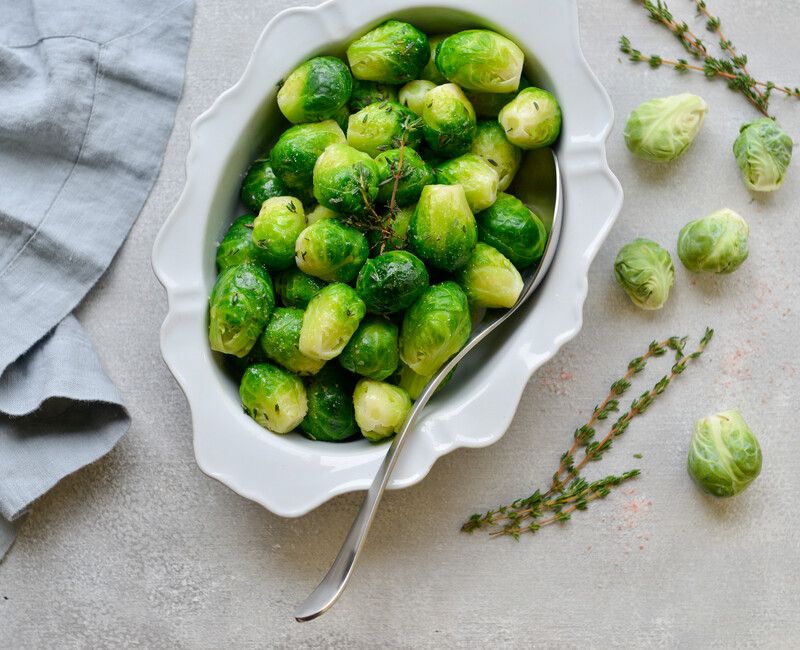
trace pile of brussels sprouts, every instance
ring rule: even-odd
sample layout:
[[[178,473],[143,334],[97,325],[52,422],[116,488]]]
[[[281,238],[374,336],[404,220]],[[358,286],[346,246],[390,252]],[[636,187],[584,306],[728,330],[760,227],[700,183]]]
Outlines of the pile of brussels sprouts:
[[[312,440],[346,441],[360,434],[375,442],[397,433],[412,404],[432,376],[468,341],[473,324],[485,309],[513,307],[524,285],[520,271],[538,264],[549,236],[541,219],[507,191],[520,165],[524,150],[548,147],[558,138],[562,111],[553,95],[522,78],[524,54],[515,43],[492,31],[477,29],[430,37],[406,21],[389,20],[349,44],[346,60],[321,55],[303,63],[282,82],[276,102],[290,124],[267,154],[253,163],[242,182],[241,200],[250,212],[235,220],[219,245],[216,257],[219,274],[208,303],[210,348],[228,356],[239,375],[242,407],[258,423],[278,435],[298,428]]]

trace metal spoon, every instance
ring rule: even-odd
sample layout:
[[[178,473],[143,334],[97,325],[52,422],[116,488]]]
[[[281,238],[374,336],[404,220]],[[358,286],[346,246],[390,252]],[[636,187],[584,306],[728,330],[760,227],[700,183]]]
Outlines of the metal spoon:
[[[300,622],[312,620],[329,610],[343,592],[351,576],[393,469],[396,464],[400,452],[421,411],[449,372],[472,350],[492,332],[522,307],[542,281],[553,260],[561,230],[563,203],[561,178],[556,155],[552,152],[555,181],[555,197],[552,226],[544,254],[538,266],[528,272],[519,299],[512,308],[504,311],[490,312],[485,320],[474,328],[466,345],[440,369],[423,390],[408,415],[402,428],[395,437],[371,485],[348,535],[330,569],[318,586],[295,611],[295,619]]]

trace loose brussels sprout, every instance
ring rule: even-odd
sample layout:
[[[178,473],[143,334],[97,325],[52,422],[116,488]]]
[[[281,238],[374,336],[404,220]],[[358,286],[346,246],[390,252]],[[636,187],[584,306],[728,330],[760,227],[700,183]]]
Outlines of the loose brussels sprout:
[[[308,303],[327,283],[323,280],[307,274],[296,268],[291,268],[279,273],[275,279],[275,290],[284,306],[304,309]]]
[[[460,155],[468,151],[477,129],[475,112],[461,89],[457,85],[451,83],[437,86],[429,91],[425,96],[422,116],[423,122],[423,133],[428,144],[433,151],[444,156],[451,157]]]
[[[499,93],[465,92],[465,94],[473,106],[478,118],[489,118],[496,119],[503,107],[513,100],[521,90],[530,86],[529,82],[524,76],[521,77],[519,87],[512,92],[506,93]]]
[[[349,105],[351,111],[356,112],[373,103],[392,102],[398,102],[398,87],[369,81],[363,81],[358,79],[354,79]]]
[[[441,42],[451,35],[449,34],[436,34],[428,37],[431,52],[429,60],[423,69],[420,75],[421,79],[431,81],[437,85],[447,83],[447,79],[441,73],[435,63],[436,49]]]
[[[300,375],[312,375],[318,372],[324,365],[325,361],[304,355],[299,348],[299,342],[304,314],[303,309],[289,308],[276,308],[259,340],[259,345],[266,358],[278,363],[285,368]]]
[[[430,58],[430,47],[426,35],[411,24],[395,20],[389,20],[352,42],[347,49],[347,56],[354,78],[390,84],[402,84],[417,78]]]
[[[288,129],[280,136],[271,153],[270,160],[273,171],[282,182],[296,194],[299,191],[308,191],[313,182],[313,170],[317,159],[329,145],[347,142],[344,133],[335,121],[327,120],[322,122],[296,125]]]
[[[397,147],[401,137],[405,134],[406,144],[415,148],[421,140],[421,132],[417,124],[417,117],[410,109],[396,102],[382,102],[369,105],[350,116],[347,133],[347,140],[349,145],[374,157],[383,151]]]
[[[412,204],[418,200],[424,186],[433,183],[435,179],[434,171],[419,155],[415,150],[409,147],[404,147],[402,155],[402,167],[400,163],[400,149],[392,149],[384,152],[377,156],[375,160],[378,168],[379,182],[378,201],[388,204],[391,200],[394,184],[394,180],[396,173],[400,176],[395,195],[395,205],[403,207]]]
[[[409,241],[412,249],[421,259],[434,266],[445,271],[454,271],[467,263],[477,241],[477,232],[475,219],[469,207],[463,187],[459,185],[429,185],[424,187],[409,226]]]
[[[668,162],[677,158],[688,149],[702,126],[708,107],[705,101],[699,96],[687,93],[677,95],[653,99],[639,105],[628,117],[624,131],[625,143],[631,152],[651,162]]]
[[[359,273],[356,284],[356,290],[370,313],[392,313],[406,309],[425,291],[429,283],[429,276],[426,267],[419,258],[409,252],[397,250],[386,252],[366,262]]]
[[[429,287],[411,306],[405,313],[400,333],[400,356],[404,363],[419,375],[430,376],[459,351],[468,340],[471,330],[471,320],[467,297],[463,290],[454,282],[446,281],[440,284]]]
[[[320,204],[330,209],[345,213],[362,213],[367,208],[365,201],[373,202],[378,192],[378,168],[370,156],[346,144],[332,144],[317,159],[313,172],[313,186],[314,196]]]
[[[322,219],[329,218],[340,218],[341,214],[330,209],[320,204],[316,204],[306,215],[306,223],[310,225]]]
[[[355,382],[352,376],[334,365],[328,365],[310,380],[306,388],[308,403],[308,413],[299,426],[310,438],[320,441],[335,442],[347,440],[358,433],[352,397]]]
[[[514,196],[501,192],[492,206],[477,215],[477,219],[479,239],[495,248],[506,257],[519,269],[523,269],[537,262],[543,255],[547,240],[547,232],[543,223],[527,206]]]
[[[234,266],[249,262],[264,265],[265,260],[263,251],[254,245],[251,238],[251,233],[254,217],[250,215],[243,215],[232,223],[218,247],[216,254],[216,263],[220,272]]]
[[[347,370],[369,378],[380,381],[385,379],[394,373],[399,362],[398,339],[398,329],[395,324],[383,318],[372,316],[364,319],[343,350],[339,358],[340,364]]]
[[[240,196],[243,204],[251,211],[257,214],[263,202],[269,198],[287,195],[287,188],[274,172],[268,158],[258,158],[250,167],[242,183]]]
[[[401,388],[384,382],[367,379],[363,379],[357,382],[353,397],[356,421],[364,437],[373,442],[377,442],[386,438],[399,431],[405,421],[407,415],[411,408],[411,401],[406,391]]]
[[[546,90],[534,87],[528,87],[519,92],[514,99],[502,108],[498,116],[498,121],[505,131],[507,139],[513,144],[523,149],[536,149],[551,145],[558,138],[561,128],[562,116],[560,107],[554,96]]]
[[[316,122],[332,118],[349,100],[352,88],[352,76],[350,71],[341,59],[331,56],[319,56],[303,63],[288,76],[278,92],[277,99],[279,108],[285,117],[292,123]]]
[[[295,247],[295,260],[299,269],[308,274],[329,282],[349,282],[353,280],[368,257],[369,247],[365,237],[361,232],[334,219],[322,219],[304,229],[297,239]]]
[[[253,244],[263,252],[263,263],[269,270],[281,270],[290,267],[294,260],[294,248],[296,239],[305,227],[306,222],[302,204],[298,199],[288,196],[270,198],[264,202],[260,211],[253,223],[252,238]]]
[[[407,243],[407,233],[411,218],[416,208],[416,203],[407,207],[400,208],[396,210],[394,216],[390,221],[388,228],[388,233],[386,236],[381,232],[377,230],[370,230],[367,234],[367,238],[370,245],[371,254],[376,255],[390,251],[404,249]]]
[[[692,272],[730,273],[734,271],[748,258],[748,242],[749,226],[740,215],[730,209],[723,209],[704,218],[689,222],[680,232],[678,240],[678,255],[685,267]]]
[[[423,376],[416,373],[409,367],[401,361],[398,370],[393,379],[395,384],[406,390],[412,400],[417,400],[419,396],[427,385],[433,376]],[[434,392],[436,393],[447,385],[455,372],[455,367],[446,376]]]
[[[268,273],[260,266],[251,263],[247,263],[229,268],[221,273],[217,279],[209,299],[209,341],[212,350],[240,357],[246,356],[254,345],[271,315],[275,303],[272,282]]]
[[[444,77],[465,89],[493,93],[506,93],[515,91],[519,87],[524,59],[524,53],[514,42],[492,31],[475,29],[459,32],[448,37],[439,44],[436,50],[436,66]]]
[[[674,281],[674,268],[672,260],[668,252],[658,244],[648,239],[636,239],[620,249],[614,264],[616,278],[634,304],[643,309],[654,310],[662,308],[667,300]]]
[[[762,464],[762,453],[757,439],[746,423],[738,410],[729,410],[703,418],[696,423],[688,456],[687,468],[691,477],[704,491],[719,497],[730,497],[742,492],[758,477]]]
[[[299,349],[304,355],[323,360],[328,360],[338,356],[357,329],[366,312],[366,307],[354,289],[343,283],[334,283],[323,288],[310,301],[305,312],[299,340]]]
[[[424,97],[428,91],[437,85],[431,81],[421,79],[417,79],[406,84],[399,90],[398,99],[399,103],[407,107],[421,117],[424,106]]]
[[[494,248],[480,241],[466,265],[458,274],[458,282],[466,293],[471,307],[498,308],[510,308],[516,303],[523,288],[523,280],[519,272],[508,259]]]
[[[450,185],[459,185],[463,187],[468,204],[473,213],[486,209],[496,201],[499,181],[499,176],[495,168],[478,155],[468,153],[443,163],[436,168],[436,180],[439,184]]]
[[[768,192],[778,189],[782,184],[792,156],[793,144],[791,137],[771,118],[761,118],[743,125],[732,147],[745,184],[751,191]]]
[[[522,154],[521,150],[509,142],[501,125],[496,120],[480,120],[477,125],[477,132],[470,149],[470,153],[478,155],[493,167],[497,173],[499,179],[497,189],[502,192],[509,187],[521,164]]]
[[[267,363],[252,365],[245,371],[240,384],[240,396],[245,412],[260,425],[277,434],[285,434],[296,428],[307,414],[307,398],[304,385],[298,377],[288,371]]]

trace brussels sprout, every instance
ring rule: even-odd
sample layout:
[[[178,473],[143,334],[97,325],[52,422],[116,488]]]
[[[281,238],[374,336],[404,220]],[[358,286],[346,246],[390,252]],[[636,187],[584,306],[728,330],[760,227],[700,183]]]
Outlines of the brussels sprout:
[[[478,118],[497,118],[502,108],[514,99],[521,90],[530,86],[529,81],[523,76],[517,89],[508,93],[490,93],[474,92],[470,91],[464,93],[472,104]]]
[[[509,142],[501,125],[496,120],[483,120],[478,122],[476,135],[471,145],[470,152],[481,157],[495,169],[499,179],[497,189],[502,192],[509,187],[521,164],[522,154],[521,150]]]
[[[405,143],[412,147],[416,147],[421,140],[421,133],[416,115],[409,109],[396,102],[382,102],[369,105],[350,116],[347,133],[347,140],[349,145],[374,157],[381,152],[399,146],[400,139],[405,135]]]
[[[349,105],[351,111],[356,112],[361,110],[367,106],[374,103],[381,103],[386,101],[393,102],[398,102],[398,87],[384,84],[380,84],[370,81],[363,81],[358,79],[354,79]]]
[[[271,153],[270,160],[274,172],[282,182],[296,194],[300,191],[308,191],[313,182],[313,170],[317,159],[329,145],[346,142],[344,133],[335,121],[327,120],[322,122],[296,125],[288,129],[280,136]]]
[[[429,91],[425,96],[422,116],[423,122],[423,133],[428,144],[433,151],[444,156],[452,157],[467,153],[477,130],[475,112],[461,89],[457,85],[450,83],[437,86]]]
[[[399,362],[398,339],[398,329],[395,324],[381,317],[372,316],[364,319],[343,350],[339,358],[340,364],[347,370],[369,378],[380,381],[385,379],[394,373]]]
[[[277,96],[278,106],[285,117],[292,123],[318,122],[334,117],[349,100],[352,88],[352,76],[350,71],[341,59],[331,56],[318,56],[302,64],[289,75],[281,86]]]
[[[729,410],[703,418],[696,423],[688,456],[687,468],[691,477],[704,491],[719,497],[731,497],[744,491],[759,475],[762,464],[762,453],[757,439],[746,423],[738,410]]]
[[[397,250],[387,252],[368,260],[359,273],[356,284],[356,290],[370,313],[391,313],[407,309],[425,290],[430,282],[427,270],[421,260],[409,252]]]
[[[431,52],[429,60],[423,69],[420,75],[420,79],[432,81],[437,85],[447,83],[447,79],[441,73],[435,63],[436,50],[439,44],[451,34],[436,34],[428,37]]]
[[[275,278],[275,290],[284,306],[304,309],[312,298],[325,286],[326,282],[313,276],[308,275],[297,268],[291,268],[279,273]]]
[[[260,266],[251,263],[247,263],[229,268],[219,275],[213,288],[209,300],[209,341],[212,350],[240,357],[246,356],[257,341],[260,334],[269,319],[275,304],[272,282],[268,273]]]
[[[558,137],[560,133],[562,118],[560,106],[554,96],[546,90],[534,87],[529,87],[520,91],[514,99],[502,108],[498,116],[498,121],[505,131],[507,139],[513,144],[523,149],[536,149],[551,145]]]
[[[463,187],[459,185],[429,185],[424,187],[418,203],[409,225],[409,242],[416,255],[429,264],[445,271],[453,271],[466,264],[477,242],[477,231],[475,219],[469,207]]]
[[[417,78],[430,58],[430,47],[426,35],[410,24],[396,20],[389,20],[352,42],[347,49],[347,56],[354,78],[390,84],[402,84]]]
[[[234,266],[249,262],[264,265],[265,260],[263,251],[254,245],[251,238],[251,233],[254,217],[250,215],[243,215],[235,220],[231,225],[217,248],[216,257],[216,263],[220,272]]]
[[[424,97],[428,91],[437,85],[431,81],[420,79],[409,82],[399,89],[398,99],[399,103],[407,107],[421,117],[424,106]]]
[[[270,198],[264,202],[260,211],[253,223],[252,238],[253,244],[263,252],[263,264],[270,270],[280,270],[288,268],[293,264],[295,241],[304,228],[306,223],[302,204],[298,199],[288,196]]]
[[[791,160],[793,145],[792,138],[771,118],[761,118],[743,125],[732,147],[745,184],[751,190],[761,192],[773,191],[779,188],[783,182],[785,174]]]
[[[439,184],[452,185],[459,185],[463,186],[468,205],[474,213],[486,209],[496,201],[499,180],[499,176],[495,168],[478,155],[468,153],[443,163],[436,168],[436,180]]]
[[[250,167],[242,183],[240,196],[243,204],[251,211],[257,214],[263,202],[270,198],[287,194],[287,188],[274,172],[268,158],[258,158]]]
[[[730,209],[722,209],[704,218],[689,222],[680,232],[678,240],[678,255],[684,266],[692,272],[730,273],[736,270],[748,258],[748,242],[749,226],[740,215]]]
[[[407,243],[407,233],[411,218],[416,208],[416,203],[407,207],[400,208],[396,210],[393,217],[389,222],[387,235],[377,230],[370,230],[367,234],[367,238],[370,245],[371,254],[376,255],[390,251],[404,249]]]
[[[412,400],[417,400],[419,396],[427,385],[433,376],[423,376],[416,373],[409,367],[401,361],[398,370],[393,379],[395,384],[406,390]],[[455,368],[448,373],[434,392],[436,393],[447,385],[455,372]]]
[[[479,239],[495,248],[506,257],[519,269],[523,269],[537,262],[543,255],[547,240],[547,232],[543,223],[527,206],[514,196],[501,192],[492,206],[477,215],[477,219]]]
[[[354,289],[343,283],[334,283],[323,288],[310,301],[305,312],[299,340],[299,349],[304,355],[323,360],[329,360],[339,355],[356,330],[366,311],[365,305]]]
[[[474,29],[456,33],[443,40],[436,49],[436,66],[444,77],[465,89],[493,93],[507,93],[515,91],[519,87],[524,59],[524,53],[514,42],[492,31]]]
[[[363,379],[357,382],[353,397],[356,421],[364,437],[373,442],[377,442],[386,438],[399,431],[405,421],[407,415],[411,408],[411,401],[406,391],[401,388],[384,382],[367,379]]]
[[[304,385],[298,377],[288,371],[267,363],[252,365],[245,371],[240,384],[240,396],[245,412],[260,425],[277,434],[285,434],[296,428],[307,414],[307,398]]]
[[[349,282],[353,280],[368,257],[369,249],[366,239],[361,232],[334,219],[323,219],[307,227],[297,239],[295,247],[295,260],[299,269],[308,274],[329,282]]]
[[[366,202],[372,203],[378,194],[378,168],[370,156],[346,144],[332,144],[318,158],[313,171],[313,186],[314,196],[320,204],[330,209],[345,213],[363,213],[367,207]]]
[[[510,308],[516,303],[523,288],[523,280],[519,272],[508,259],[494,248],[479,241],[466,266],[459,272],[457,280],[466,293],[471,307],[498,308]]]
[[[320,441],[335,442],[347,440],[358,433],[352,397],[355,382],[353,377],[334,365],[328,365],[310,380],[306,388],[308,403],[308,413],[299,426],[310,438]]]
[[[668,251],[655,242],[645,239],[637,239],[621,248],[616,258],[614,266],[616,278],[634,304],[643,309],[654,310],[662,308],[667,300],[674,281],[674,266]]]
[[[467,297],[462,289],[454,282],[446,281],[440,284],[429,287],[411,306],[405,313],[400,333],[400,358],[417,374],[429,376],[436,372],[451,357],[459,351],[468,340],[471,330],[471,321]]]
[[[705,101],[699,96],[687,93],[677,95],[653,99],[639,105],[628,117],[624,131],[625,142],[629,150],[640,157],[653,162],[668,162],[677,158],[685,152],[692,143],[703,123],[708,107]]]
[[[316,204],[306,215],[306,223],[310,225],[322,219],[329,218],[340,218],[341,214],[319,204]]]
[[[419,155],[415,150],[409,147],[404,147],[402,154],[402,166],[400,163],[401,149],[393,149],[383,152],[374,159],[378,167],[379,183],[378,200],[386,204],[390,203],[394,187],[394,180],[396,173],[400,176],[395,195],[395,205],[403,207],[407,206],[417,201],[424,186],[433,183],[435,179],[434,171]]]
[[[276,308],[259,340],[259,345],[266,358],[279,364],[290,371],[302,375],[312,375],[318,372],[324,365],[325,361],[304,355],[299,349],[299,342],[304,314],[303,309],[289,308]]]

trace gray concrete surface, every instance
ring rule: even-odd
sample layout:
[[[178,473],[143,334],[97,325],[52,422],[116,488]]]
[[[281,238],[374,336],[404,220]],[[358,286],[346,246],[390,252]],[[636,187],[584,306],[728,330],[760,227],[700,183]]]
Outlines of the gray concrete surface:
[[[130,434],[108,458],[66,480],[39,502],[0,572],[0,646],[8,648],[429,647],[796,647],[800,636],[800,546],[795,502],[800,465],[796,422],[798,309],[800,164],[796,163],[783,190],[771,196],[754,198],[743,188],[729,148],[740,124],[756,114],[722,84],[620,62],[615,41],[622,30],[645,48],[675,52],[677,47],[630,2],[581,1],[584,51],[614,100],[618,123],[609,143],[609,160],[627,192],[623,213],[593,266],[583,332],[531,380],[509,433],[491,449],[459,451],[441,460],[422,484],[387,496],[354,582],[335,610],[317,622],[300,626],[291,620],[290,611],[326,570],[357,508],[358,494],[341,497],[299,520],[281,520],[201,474],[193,462],[189,416],[184,398],[160,359],[157,337],[166,302],[148,264],[153,237],[182,190],[189,123],[239,76],[262,25],[287,2],[200,0],[184,95],[159,181],[125,247],[79,312],[134,416]],[[702,363],[690,370],[621,441],[595,473],[641,467],[642,478],[567,524],[517,542],[460,535],[459,525],[470,512],[524,494],[548,478],[569,436],[633,354],[654,337],[677,334],[699,335],[708,323],[718,334]],[[618,247],[634,236],[647,235],[672,248],[682,223],[725,205],[741,212],[751,223],[751,260],[732,277],[694,278],[678,267],[675,291],[664,311],[649,314],[633,308],[614,282],[610,267]],[[744,496],[724,502],[702,496],[689,481],[683,465],[693,421],[707,412],[738,406],[760,437],[765,457],[763,475]],[[686,90],[703,94],[712,109],[692,151],[672,166],[652,167],[630,158],[620,138],[623,118],[640,100]],[[797,32],[800,10],[797,3],[713,1],[756,73],[799,84]],[[774,111],[794,135],[800,134],[800,102],[775,98]],[[690,2],[673,0],[673,5],[690,17]]]

